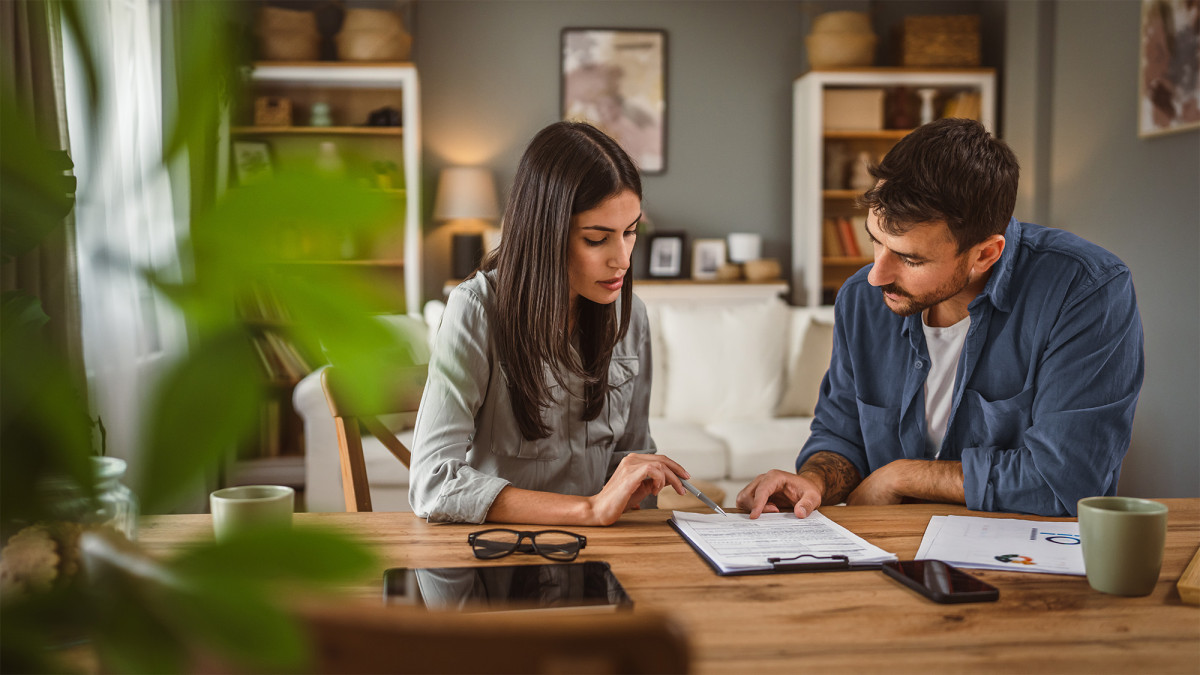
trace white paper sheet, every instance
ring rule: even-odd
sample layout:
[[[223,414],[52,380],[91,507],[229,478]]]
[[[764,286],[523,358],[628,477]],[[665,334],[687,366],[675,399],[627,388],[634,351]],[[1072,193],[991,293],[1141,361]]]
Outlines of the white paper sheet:
[[[934,516],[930,520],[915,559],[935,559],[966,568],[1073,575],[1085,575],[1077,522],[1065,522],[987,518],[963,516]]]
[[[673,511],[673,520],[683,535],[699,549],[723,573],[772,569],[774,565],[766,560],[771,557],[788,558],[802,554],[818,556],[846,555],[851,565],[864,565],[896,560],[896,556],[871,544],[817,512],[804,519],[797,519],[793,513],[768,513],[753,521],[747,514],[701,514]],[[810,562],[815,560],[801,559],[795,562]]]

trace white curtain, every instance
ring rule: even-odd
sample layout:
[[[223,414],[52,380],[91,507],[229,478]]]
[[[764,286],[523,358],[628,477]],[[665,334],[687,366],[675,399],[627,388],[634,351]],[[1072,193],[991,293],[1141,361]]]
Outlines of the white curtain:
[[[101,95],[97,110],[88,106],[78,49],[68,30],[64,35],[68,125],[78,184],[76,219],[84,356],[93,415],[99,415],[107,431],[107,454],[128,459],[135,480],[138,472],[137,450],[150,394],[159,375],[187,349],[185,323],[169,302],[157,295],[139,274],[139,268],[151,267],[177,276],[179,268],[178,242],[187,227],[173,207],[169,176],[163,163],[162,8],[160,0],[91,0],[81,3],[87,35],[92,42]]]

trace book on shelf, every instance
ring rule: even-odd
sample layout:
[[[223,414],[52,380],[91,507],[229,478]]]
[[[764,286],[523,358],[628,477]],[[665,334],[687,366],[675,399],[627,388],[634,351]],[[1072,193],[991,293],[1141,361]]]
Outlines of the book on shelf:
[[[259,457],[275,457],[281,454],[282,441],[281,426],[282,420],[280,402],[273,400],[264,403],[261,408],[260,441]]]
[[[851,229],[858,244],[860,257],[873,257],[874,248],[872,244],[870,236],[866,229],[866,215],[856,215],[849,218],[851,225]]]
[[[843,257],[845,253],[840,242],[840,237],[835,219],[826,217],[822,220],[822,255],[825,257]]]
[[[837,226],[839,242],[845,255],[849,257],[861,257],[862,254],[859,248],[857,239],[854,234],[852,225],[849,218],[843,216],[837,218]]]
[[[964,118],[976,120],[980,118],[982,110],[982,100],[980,92],[974,91],[963,91],[949,98],[946,102],[943,116],[947,118]]]
[[[285,380],[298,381],[312,371],[291,342],[273,331],[265,331],[264,336],[282,368]]]

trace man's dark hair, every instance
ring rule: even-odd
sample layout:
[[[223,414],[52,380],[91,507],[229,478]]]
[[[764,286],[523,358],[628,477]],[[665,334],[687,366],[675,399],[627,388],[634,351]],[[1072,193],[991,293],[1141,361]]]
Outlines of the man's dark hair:
[[[1014,154],[1004,142],[991,136],[980,123],[970,119],[947,118],[921,126],[898,142],[870,172],[878,183],[857,200],[859,205],[875,212],[884,231],[894,235],[902,234],[917,224],[944,219],[961,252],[995,234],[1003,234],[1014,210],[1020,167]]]

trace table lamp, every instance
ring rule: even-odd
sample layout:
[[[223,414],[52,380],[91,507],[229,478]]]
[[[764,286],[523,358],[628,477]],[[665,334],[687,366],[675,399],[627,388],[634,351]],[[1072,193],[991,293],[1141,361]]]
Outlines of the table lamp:
[[[436,220],[450,221],[455,231],[452,235],[451,256],[451,274],[453,278],[460,279],[467,277],[479,266],[483,253],[483,234],[492,229],[488,222],[499,218],[499,209],[493,172],[485,167],[449,167],[441,170],[433,215]]]

